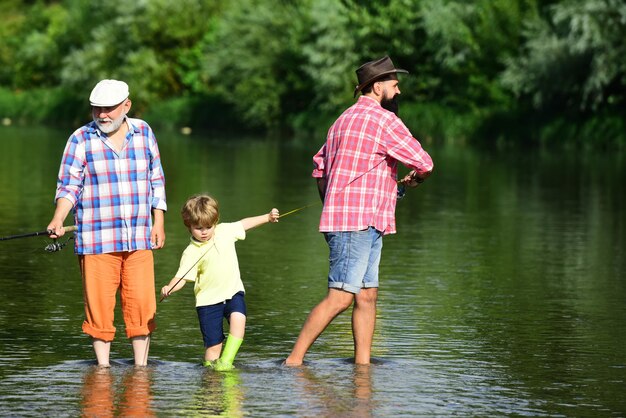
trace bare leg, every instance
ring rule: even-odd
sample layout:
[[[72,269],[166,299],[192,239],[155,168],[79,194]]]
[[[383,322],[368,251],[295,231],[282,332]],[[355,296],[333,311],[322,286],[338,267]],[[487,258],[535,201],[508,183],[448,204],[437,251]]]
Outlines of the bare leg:
[[[230,315],[229,322],[229,333],[235,337],[243,339],[245,332],[246,316],[239,312],[235,312]],[[222,352],[223,344],[224,343],[220,343],[206,348],[204,358],[205,362],[214,361],[221,357]]]
[[[354,294],[341,290],[330,288],[326,297],[317,305],[313,309],[308,316],[298,337],[291,353],[285,361],[286,365],[294,366],[301,365],[305,354],[313,343],[332,321],[336,316],[347,309],[351,304],[354,299]]]
[[[355,349],[355,364],[369,364],[376,318],[376,307],[378,288],[369,288],[367,289],[362,289],[360,293],[356,295],[354,307],[352,315],[352,326]]]
[[[220,356],[222,348],[223,343],[220,343],[213,346],[207,347],[205,350],[204,360],[207,361],[212,361],[217,360]]]
[[[110,341],[106,341],[99,339],[93,338],[92,341],[93,348],[96,355],[97,361],[99,366],[108,367],[110,366],[109,360],[111,343]]]
[[[238,338],[244,338],[246,320],[246,316],[241,313],[237,312],[233,312],[230,316],[229,321],[229,334],[230,334]]]
[[[148,357],[150,342],[150,335],[145,336],[140,336],[131,338],[131,341],[133,349],[135,365],[138,366],[147,366]]]

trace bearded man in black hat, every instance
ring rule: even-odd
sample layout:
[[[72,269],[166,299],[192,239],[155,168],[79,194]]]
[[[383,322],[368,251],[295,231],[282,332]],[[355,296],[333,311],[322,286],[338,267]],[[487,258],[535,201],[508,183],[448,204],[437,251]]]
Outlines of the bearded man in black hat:
[[[378,268],[381,255],[383,236],[396,232],[395,213],[397,190],[397,163],[400,162],[411,170],[399,183],[414,188],[426,179],[434,169],[432,159],[410,132],[397,115],[398,109],[396,98],[400,93],[397,73],[409,73],[395,67],[387,55],[378,60],[367,62],[356,70],[358,83],[353,94],[362,93],[357,102],[343,113],[329,129],[326,142],[314,157],[314,169],[312,175],[317,181],[320,196],[324,205],[318,230],[324,234],[330,250],[330,260],[327,295],[308,315],[291,353],[285,361],[286,365],[300,365],[308,349],[334,318],[353,304],[352,326],[356,364],[369,364],[375,324],[378,289]]]

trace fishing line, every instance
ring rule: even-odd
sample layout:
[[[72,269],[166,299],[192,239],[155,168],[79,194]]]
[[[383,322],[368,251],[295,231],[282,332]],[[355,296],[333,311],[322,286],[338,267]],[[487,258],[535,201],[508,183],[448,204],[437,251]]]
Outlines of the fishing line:
[[[182,277],[178,279],[175,283],[170,289],[170,290],[167,294],[162,296],[159,302],[162,302],[165,298],[170,296],[171,290],[175,288],[193,268],[202,260],[215,245],[215,241],[213,243],[183,275]],[[321,202],[313,202],[304,206],[294,209],[283,214],[279,215],[279,218],[292,214],[309,207],[317,204]]]
[[[175,288],[193,268],[202,260],[215,245],[215,241],[198,259],[185,273],[182,277],[178,279],[172,287],[171,287],[169,292],[161,297],[160,302],[161,302],[167,297],[169,297],[171,290]],[[311,206],[312,206],[320,202],[315,202],[308,204],[299,208],[292,210],[279,216],[279,218],[292,214]]]
[[[292,214],[304,209],[315,205],[321,203],[321,201],[315,201],[317,202],[313,202],[301,207],[294,209],[283,214],[279,215],[279,218]]]
[[[338,193],[340,193],[348,187],[354,182],[374,169],[383,162],[386,160],[382,160],[364,172],[358,175],[349,181]],[[323,202],[320,199],[319,201],[313,202],[293,210],[287,212],[283,214],[279,215],[279,218],[292,214],[304,209],[315,205]]]
[[[188,270],[182,277],[178,279],[174,285],[166,295],[162,296],[159,302],[161,302],[170,295],[171,289],[175,288],[194,267],[202,260],[215,245],[215,241]],[[322,203],[321,199],[320,201],[313,202],[289,211],[285,213],[278,216],[279,219],[284,217],[298,212],[309,207]],[[371,168],[356,177],[350,181],[340,190],[342,191],[355,181],[372,170],[386,160],[382,160]],[[403,187],[398,189],[397,195],[397,199],[401,199],[406,193],[406,189]],[[397,181],[397,184],[402,184],[403,185],[401,181]]]
[[[388,160],[385,158],[376,163],[371,167],[353,178],[341,189],[336,193],[341,193],[353,183],[373,170],[386,161]],[[405,196],[406,192],[406,187],[401,180],[397,180],[396,183],[399,186],[397,192],[397,200],[401,199]],[[322,202],[318,200],[317,202],[313,202],[306,205],[290,211],[279,216],[279,218],[289,215]]]
[[[320,201],[313,202],[298,208],[289,211],[283,214],[279,215],[279,218],[290,215],[299,211],[318,204],[322,203],[320,199]],[[400,200],[405,196],[406,192],[406,187],[402,181],[398,179],[397,183],[398,187],[397,194],[397,199]],[[342,190],[342,191],[346,188],[353,182],[357,179],[363,175],[361,175],[349,182]]]
[[[208,253],[215,245],[215,240],[213,243],[198,259],[183,275],[170,289],[170,291],[166,293],[168,294],[162,296],[159,302],[161,302],[167,297],[171,294],[171,290],[175,288],[184,278]]]

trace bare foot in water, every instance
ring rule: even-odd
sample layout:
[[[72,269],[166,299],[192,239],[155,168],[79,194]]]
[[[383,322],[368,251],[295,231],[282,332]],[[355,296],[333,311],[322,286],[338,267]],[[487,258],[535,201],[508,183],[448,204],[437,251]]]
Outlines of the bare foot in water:
[[[298,361],[294,360],[289,357],[283,362],[284,367],[285,366],[289,366],[291,367],[300,366],[302,365],[302,361]]]

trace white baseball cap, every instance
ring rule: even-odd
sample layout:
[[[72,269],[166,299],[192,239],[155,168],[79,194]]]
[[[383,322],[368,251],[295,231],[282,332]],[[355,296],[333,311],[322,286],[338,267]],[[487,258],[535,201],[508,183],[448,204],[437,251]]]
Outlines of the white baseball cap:
[[[129,88],[126,82],[110,79],[104,79],[97,83],[90,95],[89,99],[92,106],[107,107],[118,105],[129,96]]]

